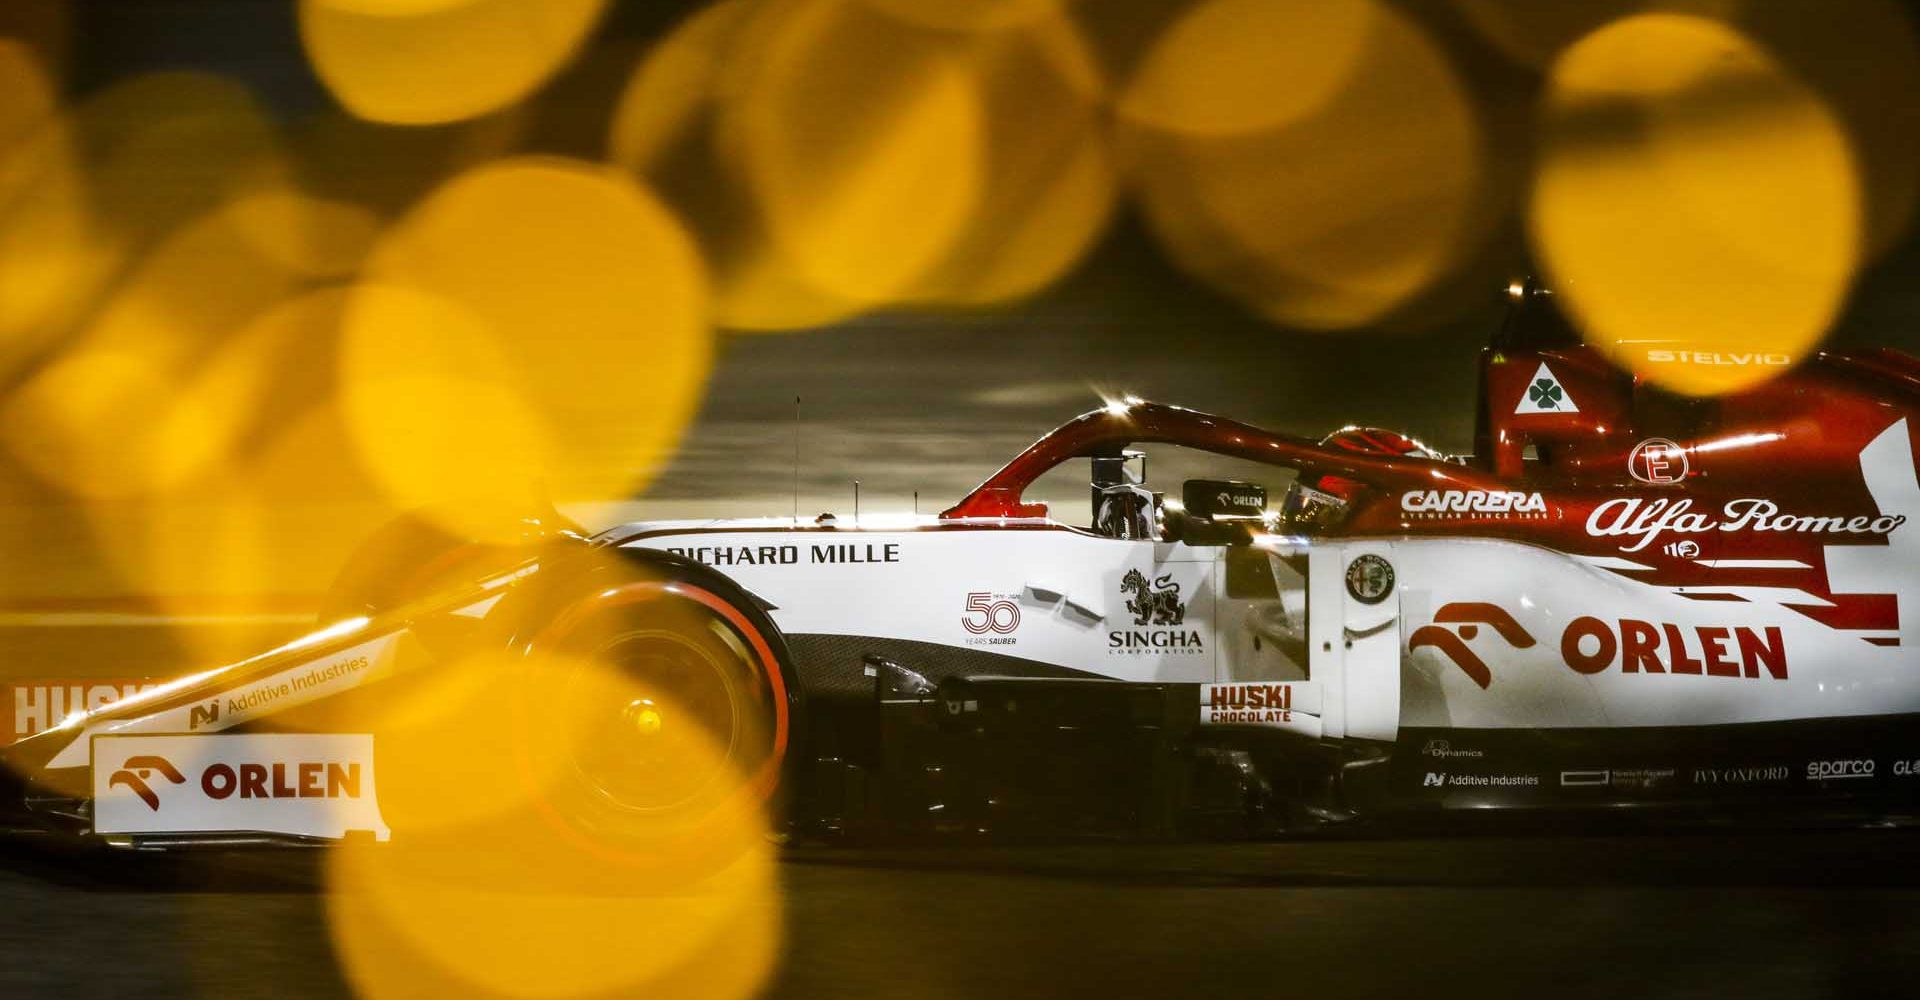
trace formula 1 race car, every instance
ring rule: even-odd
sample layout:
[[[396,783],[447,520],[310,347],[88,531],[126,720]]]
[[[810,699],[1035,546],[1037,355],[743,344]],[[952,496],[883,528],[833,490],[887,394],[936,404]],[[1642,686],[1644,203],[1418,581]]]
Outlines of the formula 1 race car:
[[[1177,407],[1120,400],[1050,432],[937,518],[628,524],[591,536],[551,519],[530,524],[524,551],[465,546],[403,521],[348,567],[327,627],[285,647],[77,716],[6,751],[17,821],[140,847],[408,834],[387,792],[436,780],[476,789],[475,754],[542,780],[531,815],[597,842],[642,846],[664,820],[696,837],[708,811],[769,802],[798,833],[1253,833],[1362,816],[1470,808],[1766,805],[1887,815],[1911,808],[1920,777],[1920,493],[1911,420],[1920,412],[1920,360],[1890,351],[1791,357],[1646,348],[1648,364],[1764,365],[1780,371],[1757,388],[1713,399],[1677,396],[1611,366],[1530,295],[1483,353],[1474,456],[1451,459],[1399,434],[1353,427],[1316,442]],[[396,705],[445,702],[414,694],[456,664],[513,678],[486,718],[456,718],[441,754],[398,748]],[[532,654],[557,651],[613,667],[625,687],[584,686]],[[717,748],[724,767],[660,765],[663,742],[690,730]],[[1203,472],[1164,492],[1147,481],[1148,448],[1156,465]],[[1084,519],[1034,499],[1061,487],[1090,496]]]

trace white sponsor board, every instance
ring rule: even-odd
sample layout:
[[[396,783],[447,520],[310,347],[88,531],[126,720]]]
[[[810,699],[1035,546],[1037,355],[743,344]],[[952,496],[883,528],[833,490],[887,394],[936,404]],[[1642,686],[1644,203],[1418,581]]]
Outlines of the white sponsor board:
[[[369,734],[253,734],[243,735],[100,736],[93,740],[94,831],[100,834],[272,833],[338,839],[355,832],[369,832],[382,841],[391,835],[378,809],[374,780],[373,737]]]

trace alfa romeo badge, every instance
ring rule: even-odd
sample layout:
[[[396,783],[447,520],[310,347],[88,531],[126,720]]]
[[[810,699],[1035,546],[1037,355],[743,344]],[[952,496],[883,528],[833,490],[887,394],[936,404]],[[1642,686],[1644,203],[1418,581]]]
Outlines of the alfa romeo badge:
[[[1353,560],[1348,566],[1345,576],[1347,589],[1354,599],[1365,604],[1379,604],[1392,593],[1395,582],[1394,570],[1388,561],[1376,554],[1364,554]]]

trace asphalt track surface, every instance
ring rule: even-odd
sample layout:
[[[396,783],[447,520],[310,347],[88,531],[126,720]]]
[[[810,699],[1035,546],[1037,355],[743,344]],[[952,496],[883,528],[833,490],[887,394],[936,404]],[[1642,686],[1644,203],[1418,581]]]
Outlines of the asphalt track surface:
[[[1920,836],[1904,831],[1402,837],[1229,845],[854,849],[790,848],[780,869],[786,938],[769,997],[1185,997],[1562,996],[1789,997],[1909,995],[1920,943]],[[352,997],[332,951],[316,862],[242,855],[191,860],[75,861],[12,844],[0,872],[0,997]]]

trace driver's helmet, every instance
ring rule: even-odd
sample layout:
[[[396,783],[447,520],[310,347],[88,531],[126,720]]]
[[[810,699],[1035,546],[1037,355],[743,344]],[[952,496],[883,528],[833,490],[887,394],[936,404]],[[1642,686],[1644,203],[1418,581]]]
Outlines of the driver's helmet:
[[[1310,482],[1296,481],[1283,501],[1282,514],[1288,523],[1300,527],[1328,526],[1361,490],[1363,484],[1344,477],[1324,475]],[[1321,442],[1322,446],[1363,454],[1445,460],[1445,456],[1420,441],[1395,431],[1349,425],[1328,435]]]
[[[1413,457],[1437,460],[1445,460],[1443,455],[1418,440],[1391,430],[1350,425],[1326,436],[1321,442],[1322,446],[1336,448],[1355,453],[1396,457]],[[1334,476],[1322,476],[1315,485],[1321,491],[1333,494],[1344,500],[1351,500],[1357,493],[1361,484],[1352,480]]]

